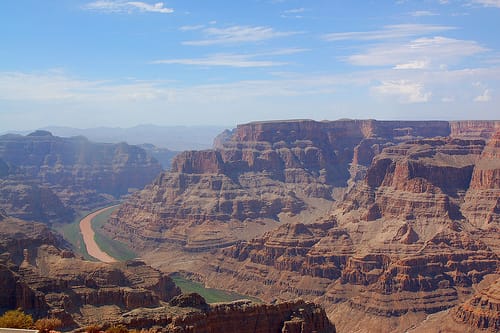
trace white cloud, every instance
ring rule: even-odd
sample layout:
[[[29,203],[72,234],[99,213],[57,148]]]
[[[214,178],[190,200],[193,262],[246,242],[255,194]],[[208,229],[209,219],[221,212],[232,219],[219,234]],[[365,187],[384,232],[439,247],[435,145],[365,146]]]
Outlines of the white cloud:
[[[461,40],[442,37],[434,37],[430,38],[419,38],[403,44],[382,44],[368,49],[366,52],[349,56],[347,60],[354,65],[367,66],[384,66],[389,65],[401,68],[410,67],[411,63],[415,69],[418,65],[429,65],[434,64],[437,66],[459,60],[464,57],[471,56],[483,52],[487,50],[474,41]]]
[[[139,1],[108,0],[98,0],[87,4],[83,6],[84,9],[107,13],[132,13],[137,11],[142,12],[149,12],[162,13],[166,14],[175,12],[172,8],[164,7],[164,2],[159,2],[152,4],[147,3]]]
[[[247,42],[255,42],[293,35],[299,32],[285,32],[275,31],[272,27],[258,26],[233,26],[226,28],[207,28],[203,30],[204,34],[208,37],[207,39],[183,42],[182,44],[187,45],[203,46],[221,44],[229,44]]]
[[[483,93],[480,95],[474,98],[474,101],[479,102],[487,102],[491,100],[491,93],[489,89],[485,89]]]
[[[414,61],[407,63],[402,64],[398,64],[392,68],[395,69],[423,69],[428,67],[428,61],[424,61],[420,60],[421,61]]]
[[[420,83],[416,83],[403,80],[398,81],[382,81],[381,85],[372,88],[372,92],[378,95],[386,97],[396,97],[400,103],[417,103],[428,102],[431,96],[431,92],[424,92],[424,86]]]
[[[433,16],[435,16],[440,15],[434,12],[428,11],[416,11],[411,13],[411,15],[415,17]]]
[[[284,62],[279,62],[264,60],[252,60],[253,56],[249,55],[233,54],[218,54],[200,58],[188,58],[170,59],[158,60],[151,62],[154,64],[179,64],[186,65],[209,66],[224,66],[244,68],[247,67],[267,67],[285,65],[288,63]]]
[[[251,67],[265,67],[280,66],[288,64],[287,62],[283,62],[267,60],[258,60],[254,58],[294,54],[306,51],[308,49],[294,48],[287,48],[265,53],[249,54],[216,54],[201,58],[189,58],[165,59],[153,61],[152,64],[179,64],[186,65],[209,66],[224,66],[244,68]]]
[[[182,26],[178,29],[181,31],[190,31],[199,30],[205,27],[203,26],[205,25],[184,25],[186,26]]]
[[[363,40],[367,41],[374,40],[390,40],[392,39],[426,35],[426,34],[446,31],[455,29],[454,27],[437,25],[415,24],[401,24],[399,25],[389,25],[380,30],[367,31],[363,32],[348,32],[332,33],[324,35],[323,38],[328,41],[353,40]]]
[[[292,8],[294,9],[289,9],[284,11],[283,13],[288,14],[292,14],[303,13],[305,10],[305,8]]]
[[[488,7],[493,7],[500,8],[500,0],[473,0],[473,3],[483,5],[481,6]]]

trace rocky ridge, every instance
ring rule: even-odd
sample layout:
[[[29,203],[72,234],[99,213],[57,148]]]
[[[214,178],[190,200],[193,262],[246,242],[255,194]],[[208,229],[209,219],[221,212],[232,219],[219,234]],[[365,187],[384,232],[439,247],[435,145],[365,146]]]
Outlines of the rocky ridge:
[[[299,296],[321,302],[340,329],[351,330],[354,324],[342,319],[346,312],[354,312],[361,318],[371,316],[374,325],[355,329],[381,331],[404,331],[431,314],[455,307],[467,299],[479,282],[498,271],[500,245],[496,236],[498,195],[498,122],[387,122],[346,120],[334,122],[294,121],[249,123],[217,138],[215,150],[183,153],[174,161],[172,170],[165,173],[123,205],[107,227],[114,232],[123,232],[141,246],[145,244],[173,254],[178,261],[195,264],[183,267],[211,286],[252,294],[268,300],[275,298],[289,299]],[[258,237],[245,237],[245,230],[257,230],[266,219],[281,221],[274,229],[261,229]],[[158,259],[151,255],[147,259],[168,270],[167,259]],[[189,251],[201,251],[200,260],[194,255],[183,255]],[[225,247],[214,256],[215,247]],[[320,211],[320,203],[329,208]]]
[[[44,225],[36,222],[28,222],[9,217],[0,210],[0,284],[2,288],[0,295],[0,310],[20,308],[32,314],[37,318],[49,316],[61,319],[65,329],[84,327],[90,325],[100,325],[104,328],[114,325],[123,324],[130,328],[145,329],[153,327],[161,332],[232,332],[236,329],[241,332],[335,332],[335,327],[328,319],[324,310],[315,304],[301,300],[272,304],[255,304],[249,301],[241,301],[225,304],[208,305],[202,297],[196,294],[182,295],[169,277],[138,260],[109,264],[90,262],[78,258],[64,246],[64,242]]]
[[[133,235],[133,243],[144,245],[175,241],[189,249],[201,250],[228,245],[245,236],[234,232],[234,227],[227,227],[231,222],[241,225],[246,222],[257,228],[269,221],[287,221],[296,216],[301,219],[325,214],[332,201],[358,178],[362,178],[373,157],[385,147],[411,139],[450,135],[450,123],[441,121],[427,122],[410,122],[363,120],[347,120],[326,122],[302,121],[258,122],[238,126],[234,131],[226,133],[215,140],[216,146],[213,150],[183,152],[174,159],[171,171],[162,173],[154,182],[138,193],[119,209],[107,228],[110,233]],[[200,242],[190,239],[189,235],[204,233],[195,231],[201,226],[211,229],[206,234],[217,235]],[[212,223],[216,228],[206,226]],[[262,232],[270,228],[260,228]]]
[[[8,134],[0,137],[0,204],[10,215],[29,220],[49,222],[73,221],[74,210],[87,210],[108,204],[133,189],[141,188],[159,174],[161,167],[157,161],[148,156],[143,149],[123,143],[117,144],[107,144],[93,143],[82,137],[65,138],[57,137],[46,131],[37,131],[26,136]]]

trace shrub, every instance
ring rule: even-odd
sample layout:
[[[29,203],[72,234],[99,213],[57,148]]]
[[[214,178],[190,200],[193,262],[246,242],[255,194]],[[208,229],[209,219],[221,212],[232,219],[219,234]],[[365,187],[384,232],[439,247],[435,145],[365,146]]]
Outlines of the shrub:
[[[109,333],[129,333],[128,329],[123,325],[118,325],[116,326],[112,326],[105,330],[107,331],[104,332]]]
[[[85,328],[85,332],[88,333],[98,333],[102,331],[102,327],[98,325],[90,325]]]
[[[3,314],[0,318],[0,327],[6,328],[29,329],[33,327],[33,321],[32,316],[24,313],[20,308],[16,310],[10,310]]]
[[[35,328],[41,333],[48,333],[53,330],[55,330],[61,327],[62,323],[60,319],[54,318],[42,318],[44,319],[40,319],[35,322]]]

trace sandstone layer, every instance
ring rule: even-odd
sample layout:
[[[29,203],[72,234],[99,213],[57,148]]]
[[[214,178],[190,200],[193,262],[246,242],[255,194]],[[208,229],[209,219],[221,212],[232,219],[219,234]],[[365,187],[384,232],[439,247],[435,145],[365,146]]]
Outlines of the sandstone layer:
[[[304,333],[311,332],[326,333],[335,332],[335,327],[328,319],[324,309],[312,303],[300,300],[270,304],[255,304],[246,300],[225,304],[208,305],[202,297],[196,294],[182,295],[169,277],[138,260],[109,264],[85,261],[76,257],[70,250],[65,249],[64,242],[44,225],[36,222],[28,222],[9,217],[0,209],[0,284],[2,288],[0,295],[0,311],[20,308],[37,318],[50,316],[61,319],[65,330],[82,328],[91,325],[99,325],[104,329],[113,325],[125,325],[129,328],[145,329],[154,328],[160,332],[291,332]]]
[[[140,248],[156,249],[143,252],[147,260],[165,270],[181,267],[211,286],[235,290],[268,300],[301,297],[322,303],[340,331],[360,330],[365,332],[404,331],[425,320],[426,316],[453,308],[467,300],[481,281],[498,271],[500,243],[498,239],[498,135],[499,122],[390,122],[345,120],[333,122],[296,121],[249,123],[217,137],[215,150],[182,153],[174,160],[172,170],[165,173],[122,205],[106,227],[108,231]],[[355,314],[356,322],[345,320],[345,313]],[[371,324],[360,327],[363,317]]]
[[[72,221],[75,210],[86,210],[105,205],[134,189],[141,188],[159,174],[161,167],[156,160],[148,156],[143,149],[123,143],[117,144],[107,144],[93,143],[82,137],[64,138],[52,136],[50,132],[38,131],[26,136],[8,134],[0,137],[0,204],[10,215],[29,220],[51,222]]]
[[[139,260],[108,264],[86,261],[76,257],[65,245],[64,241],[54,234],[43,224],[25,221],[5,216],[0,222],[0,284],[2,288],[0,299],[0,309],[10,309],[21,308],[37,317],[53,316],[61,319],[66,328],[83,326],[101,321],[107,318],[112,318],[138,307],[157,307],[180,293],[170,277],[146,265]]]
[[[266,231],[270,227],[258,227],[271,221],[308,220],[324,215],[335,198],[339,199],[347,187],[363,177],[372,160],[383,148],[412,139],[450,135],[452,128],[450,123],[442,121],[425,122],[358,120],[324,121],[298,120],[300,121],[259,122],[240,125],[234,130],[225,132],[215,140],[216,149],[203,151],[189,151],[179,154],[173,161],[171,170],[162,174],[151,184],[136,194],[117,211],[107,229],[110,234],[116,235],[125,234],[124,239],[141,247],[163,243],[178,243],[190,250],[201,251],[229,245],[242,238],[249,238],[245,231],[257,228],[256,233]],[[488,135],[474,131],[467,131],[456,122],[454,132],[459,136]],[[195,235],[207,234],[207,239],[191,239]],[[478,128],[482,123],[470,122]],[[497,122],[489,122],[490,126],[497,126]]]

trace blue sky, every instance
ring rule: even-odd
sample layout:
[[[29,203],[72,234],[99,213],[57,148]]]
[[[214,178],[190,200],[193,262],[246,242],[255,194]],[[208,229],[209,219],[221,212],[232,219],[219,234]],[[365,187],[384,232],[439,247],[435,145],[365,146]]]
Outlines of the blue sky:
[[[0,131],[32,129],[50,125],[80,127],[113,126],[128,127],[140,124],[176,125],[229,125],[257,120],[304,118],[320,120],[345,118],[406,119],[500,119],[500,0],[397,0],[391,1],[277,0],[206,1],[202,0],[142,1],[5,0],[0,2]]]

